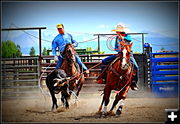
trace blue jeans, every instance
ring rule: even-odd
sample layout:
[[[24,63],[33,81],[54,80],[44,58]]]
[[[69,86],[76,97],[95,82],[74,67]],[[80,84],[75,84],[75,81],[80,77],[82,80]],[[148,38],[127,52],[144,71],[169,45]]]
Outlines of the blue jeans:
[[[87,68],[82,62],[78,55],[76,55],[76,60],[77,62],[80,66],[80,68],[84,68],[82,69],[87,70]],[[56,69],[60,68],[63,61],[63,58],[60,56],[58,56],[58,61],[56,65]]]
[[[109,56],[106,58],[102,60],[102,64],[106,65],[112,62],[116,57],[116,55],[112,55],[110,56]],[[137,71],[139,70],[139,68],[132,54],[130,57],[130,62],[135,64],[134,65],[134,66]]]

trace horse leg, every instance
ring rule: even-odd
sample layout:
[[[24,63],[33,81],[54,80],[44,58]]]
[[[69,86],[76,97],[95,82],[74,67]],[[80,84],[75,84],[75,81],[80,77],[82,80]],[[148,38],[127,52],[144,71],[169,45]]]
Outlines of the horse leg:
[[[121,92],[119,94],[117,100],[118,98],[118,102],[120,100],[119,106],[117,110],[116,109],[116,114],[117,116],[121,115],[123,106],[124,106],[124,101],[126,98],[127,93],[130,87],[131,86],[129,86],[125,87],[125,89]]]
[[[117,97],[120,95],[116,94],[116,96],[112,106],[109,112],[107,113],[110,115],[114,115],[114,114],[113,110],[115,106],[116,106],[120,99],[120,98]]]
[[[50,93],[52,98],[53,105],[52,106],[52,110],[53,110],[55,106],[57,110],[58,107],[57,102],[57,100],[54,93],[53,89],[50,89]]]
[[[121,94],[117,94],[112,106],[109,112],[107,113],[110,115],[114,115],[113,108],[114,110],[114,108],[118,103],[119,101],[119,106],[117,110],[116,111],[116,115],[120,115],[122,113],[122,109],[124,104],[123,100],[126,98],[122,97],[122,95]]]
[[[124,99],[120,99],[120,101],[118,109],[116,111],[116,116],[117,116],[121,115],[123,106],[124,106]]]
[[[102,108],[104,101],[104,96],[101,103],[101,105],[99,107],[98,111],[96,112],[97,114],[101,113]]]
[[[102,112],[102,116],[105,117],[107,116],[107,106],[109,102],[110,92],[111,94],[111,89],[109,87],[105,86],[103,100],[104,98],[104,107]]]

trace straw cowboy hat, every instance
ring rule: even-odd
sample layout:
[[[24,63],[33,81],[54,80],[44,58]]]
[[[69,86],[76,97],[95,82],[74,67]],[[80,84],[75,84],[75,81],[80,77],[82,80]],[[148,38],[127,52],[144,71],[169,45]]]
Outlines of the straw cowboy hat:
[[[123,26],[120,24],[118,24],[115,30],[114,28],[112,31],[119,32],[127,32],[124,30],[128,28],[124,26]]]

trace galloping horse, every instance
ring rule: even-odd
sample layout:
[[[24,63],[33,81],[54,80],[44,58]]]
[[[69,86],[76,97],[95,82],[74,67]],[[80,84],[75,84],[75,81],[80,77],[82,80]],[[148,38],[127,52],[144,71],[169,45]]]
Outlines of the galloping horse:
[[[58,94],[60,91],[61,93],[61,100],[63,104],[67,108],[69,108],[69,105],[68,100],[69,100],[72,93],[75,88],[77,88],[76,97],[78,96],[84,82],[84,75],[85,74],[81,73],[80,68],[77,62],[75,57],[76,53],[74,49],[73,45],[69,44],[67,44],[63,53],[62,54],[63,58],[64,57],[62,65],[58,71],[56,70],[55,70],[47,76],[46,80],[46,84],[50,92],[52,99],[53,104],[52,109],[54,109],[54,106],[58,107],[57,102],[57,98],[56,100],[55,94]],[[63,74],[63,76],[56,76],[58,75],[62,75],[62,70],[66,73]],[[59,71],[60,69],[61,71]]]
[[[133,69],[133,64],[130,63],[130,58],[132,43],[130,44],[128,44],[120,42],[121,46],[121,50],[119,53],[117,58],[111,62],[106,72],[107,73],[106,82],[103,94],[103,99],[101,105],[100,105],[98,113],[101,113],[102,116],[105,117],[109,114],[109,115],[113,115],[114,114],[113,110],[114,108],[120,100],[120,104],[117,110],[116,111],[116,115],[120,115],[121,114],[123,105],[124,105],[123,100],[125,100],[128,90],[129,90],[132,79]],[[115,90],[116,94],[116,96],[112,106],[109,112],[107,112],[107,106],[109,102],[109,98],[112,90]],[[104,105],[103,111],[101,112],[103,105]]]

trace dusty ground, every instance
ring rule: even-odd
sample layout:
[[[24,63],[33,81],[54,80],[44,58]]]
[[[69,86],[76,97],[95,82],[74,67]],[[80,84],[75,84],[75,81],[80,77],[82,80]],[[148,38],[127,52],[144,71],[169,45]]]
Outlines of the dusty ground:
[[[165,122],[165,109],[173,109],[178,108],[178,99],[176,98],[134,98],[130,97],[125,100],[125,106],[124,106],[122,115],[119,117],[113,116],[109,116],[106,118],[100,118],[96,113],[101,102],[102,96],[101,97],[99,92],[98,94],[80,94],[79,101],[77,106],[74,105],[74,99],[71,100],[71,105],[69,110],[64,110],[63,111],[61,103],[59,98],[58,101],[59,107],[56,112],[51,111],[51,100],[49,96],[46,96],[46,99],[44,99],[43,95],[39,95],[39,99],[27,99],[5,100],[1,101],[2,103],[2,121],[5,122]],[[112,94],[110,103],[108,107],[108,109],[110,109],[114,96],[114,94]]]

